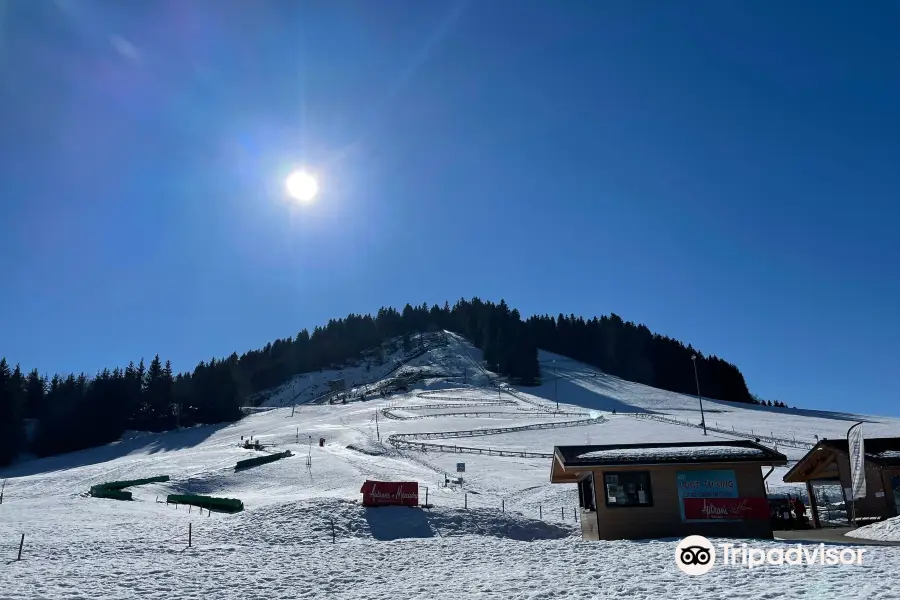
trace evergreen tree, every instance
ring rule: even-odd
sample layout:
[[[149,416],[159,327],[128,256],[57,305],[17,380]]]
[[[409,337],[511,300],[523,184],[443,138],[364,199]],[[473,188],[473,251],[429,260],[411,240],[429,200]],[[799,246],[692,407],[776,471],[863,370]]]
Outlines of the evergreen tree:
[[[5,358],[0,358],[0,466],[9,464],[22,450],[24,437],[23,420],[24,397],[22,376],[18,365],[12,372]]]
[[[33,419],[38,418],[42,411],[46,392],[47,383],[45,378],[40,375],[37,369],[33,369],[29,374],[26,381],[25,404],[25,417]]]
[[[0,376],[0,462],[10,460],[22,447],[22,417],[38,419],[33,448],[44,455],[84,448],[118,439],[126,429],[161,431],[194,424],[227,422],[240,418],[241,403],[262,401],[265,392],[288,382],[295,374],[351,364],[364,355],[383,356],[386,341],[400,336],[405,351],[423,350],[431,333],[445,329],[466,338],[482,350],[485,364],[514,382],[527,385],[540,383],[539,348],[581,361],[610,374],[669,390],[692,395],[696,394],[695,365],[703,396],[723,400],[764,403],[751,395],[738,368],[715,356],[702,354],[688,344],[651,332],[646,326],[624,320],[615,314],[587,319],[573,314],[536,315],[525,320],[502,299],[496,304],[476,297],[451,304],[406,304],[401,310],[382,306],[374,316],[353,314],[266,344],[261,348],[199,363],[192,372],[175,374],[170,363],[155,356],[147,369],[142,358],[136,367],[131,361],[126,368],[103,369],[93,378],[75,374],[41,377],[34,369],[26,377],[3,361]],[[782,407],[785,403],[768,401],[764,404]]]

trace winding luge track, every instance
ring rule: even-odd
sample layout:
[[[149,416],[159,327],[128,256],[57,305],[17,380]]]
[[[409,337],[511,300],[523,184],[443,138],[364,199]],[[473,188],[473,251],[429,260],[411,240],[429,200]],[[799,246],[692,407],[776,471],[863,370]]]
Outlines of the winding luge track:
[[[542,404],[506,389],[501,389],[496,397],[475,398],[468,396],[453,396],[448,394],[469,388],[456,388],[437,391],[418,393],[416,397],[425,399],[434,397],[446,401],[438,404],[427,404],[398,408],[386,407],[380,411],[385,418],[403,421],[438,417],[473,417],[538,418],[581,417],[573,420],[551,421],[518,426],[436,432],[400,433],[390,435],[387,441],[393,448],[429,452],[441,452],[536,458],[551,458],[553,453],[503,450],[495,448],[471,447],[420,441],[438,439],[479,437],[534,430],[584,426],[607,422],[606,417],[577,412],[554,411]],[[427,410],[443,410],[453,408],[467,408],[480,406],[492,409],[487,411],[467,410],[460,412],[440,412],[426,415],[404,416],[394,411],[412,412]],[[497,411],[502,406],[516,409],[513,411]],[[448,403],[447,400],[459,400],[455,403]],[[530,405],[526,408],[522,403]],[[503,397],[504,392],[509,398]]]

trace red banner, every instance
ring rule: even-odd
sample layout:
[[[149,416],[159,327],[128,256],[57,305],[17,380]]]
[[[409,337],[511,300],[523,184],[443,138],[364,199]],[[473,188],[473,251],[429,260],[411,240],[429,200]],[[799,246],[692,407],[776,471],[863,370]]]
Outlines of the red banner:
[[[384,482],[367,480],[360,490],[363,495],[363,506],[376,506],[395,505],[418,506],[418,482]]]
[[[768,500],[764,498],[683,498],[685,518],[691,520],[698,519],[762,519],[767,520],[771,517]]]

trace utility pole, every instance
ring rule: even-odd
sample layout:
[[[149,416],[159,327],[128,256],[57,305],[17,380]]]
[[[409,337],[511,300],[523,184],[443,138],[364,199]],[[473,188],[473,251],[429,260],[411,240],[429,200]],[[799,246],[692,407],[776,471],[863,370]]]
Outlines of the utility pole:
[[[380,434],[378,424],[378,408],[377,410],[376,408],[375,413],[376,434],[376,435],[379,442],[380,442]]]
[[[555,359],[552,361],[554,373],[554,391],[556,403],[556,410],[559,411],[558,394],[558,374],[555,363]]]
[[[703,434],[707,435],[704,412],[703,413],[702,398],[700,391],[699,380],[696,363],[697,356],[695,353],[692,357],[692,361],[694,366],[695,378],[697,389],[698,399],[700,404],[701,416],[701,422],[703,429]]]

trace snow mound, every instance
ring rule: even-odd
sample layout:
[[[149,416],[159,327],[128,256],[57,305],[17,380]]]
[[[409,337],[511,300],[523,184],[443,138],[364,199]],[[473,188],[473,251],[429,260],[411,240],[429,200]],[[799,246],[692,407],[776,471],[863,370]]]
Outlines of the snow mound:
[[[397,506],[365,507],[353,501],[337,499],[318,498],[313,500],[270,505],[245,513],[241,519],[222,519],[216,532],[210,534],[210,543],[227,543],[239,539],[243,545],[284,545],[331,540],[333,523],[335,537],[339,540],[349,538],[365,538],[383,541],[403,539],[461,536],[480,536],[522,541],[550,540],[568,538],[575,534],[575,526],[547,522],[496,510],[480,508],[467,509],[402,507]]]
[[[894,517],[883,521],[861,527],[845,534],[848,537],[879,541],[893,541],[900,542],[900,517]]]

